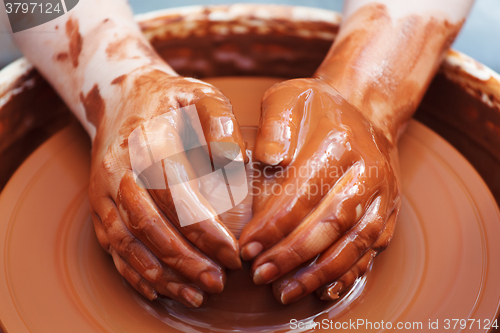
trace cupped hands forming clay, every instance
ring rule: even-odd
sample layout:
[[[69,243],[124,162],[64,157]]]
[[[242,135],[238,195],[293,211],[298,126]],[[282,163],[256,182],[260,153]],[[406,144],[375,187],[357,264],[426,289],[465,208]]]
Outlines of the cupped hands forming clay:
[[[244,228],[239,241],[242,248],[242,258],[246,260],[254,259],[252,266],[253,278],[256,284],[272,283],[276,298],[284,304],[292,302],[316,290],[323,299],[334,299],[353,284],[358,277],[362,276],[375,256],[387,246],[392,236],[400,205],[400,192],[398,179],[397,150],[384,136],[382,132],[371,124],[333,88],[319,79],[296,79],[277,84],[267,91],[262,101],[262,116],[255,148],[255,159],[261,162],[254,199],[254,217]]]
[[[345,20],[329,53],[313,78],[287,81],[271,88],[263,97],[262,116],[254,156],[259,165],[253,188],[253,218],[243,230],[239,242],[221,221],[216,199],[210,202],[205,194],[215,193],[214,182],[199,180],[200,156],[211,156],[211,168],[224,168],[232,161],[244,162],[245,145],[228,99],[215,87],[197,80],[181,77],[157,55],[141,33],[126,2],[122,0],[80,2],[70,13],[32,29],[43,33],[16,34],[14,39],[24,53],[57,91],[87,131],[93,142],[89,193],[92,216],[99,244],[112,255],[117,270],[137,290],[151,300],[161,294],[193,307],[201,306],[208,294],[222,292],[225,282],[225,269],[241,268],[240,253],[243,260],[254,260],[252,266],[254,282],[258,284],[272,283],[277,300],[286,304],[316,290],[322,299],[333,299],[346,290],[366,271],[375,255],[387,246],[393,233],[401,202],[398,176],[397,141],[420,101],[445,52],[457,34],[473,0],[428,1],[403,10],[398,0],[347,0]],[[148,158],[153,162],[153,179],[144,176],[145,168],[136,173],[133,164],[143,165]],[[185,151],[190,140],[206,141],[205,148]],[[179,185],[182,196],[173,195],[171,184]],[[194,118],[198,119],[200,127],[192,137]],[[196,118],[184,110],[196,106]],[[185,225],[180,217],[199,222]],[[142,151],[137,160],[132,151]]]

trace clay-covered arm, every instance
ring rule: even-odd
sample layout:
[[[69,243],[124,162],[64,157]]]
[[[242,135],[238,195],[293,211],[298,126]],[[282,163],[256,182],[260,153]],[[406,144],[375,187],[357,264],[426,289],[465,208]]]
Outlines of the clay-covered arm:
[[[190,307],[199,307],[210,293],[221,292],[225,282],[224,268],[238,269],[241,265],[237,240],[224,225],[201,191],[208,191],[197,179],[191,161],[184,150],[185,143],[194,144],[203,138],[214,147],[228,147],[209,150],[215,163],[224,163],[227,159],[243,161],[244,143],[229,100],[215,87],[195,79],[178,76],[156,53],[142,35],[125,0],[84,0],[67,14],[40,26],[14,34],[14,39],[26,56],[53,86],[80,121],[92,138],[92,155],[89,190],[90,209],[98,241],[113,258],[117,270],[136,289],[149,299],[154,299],[161,294],[179,301]],[[148,174],[145,169],[138,171],[132,167],[133,161],[152,171],[155,177],[144,184],[140,180]],[[196,115],[203,130],[192,134],[189,130],[192,123],[196,123]]]
[[[140,70],[155,68],[171,75],[177,75],[165,62],[160,59],[143,36],[133,17],[133,13],[125,0],[86,0],[80,2],[67,14],[39,26],[13,34],[14,41],[25,55],[52,85],[77,117],[91,137],[95,137],[96,127],[103,116],[111,117],[110,110],[117,110],[113,105],[119,105],[123,98],[120,85],[112,84],[114,80],[119,80],[121,76]],[[108,106],[104,111],[102,107],[96,107],[97,96],[102,97],[102,103]]]
[[[371,122],[385,132],[390,140],[395,142],[404,130],[406,124],[416,109],[447,50],[458,33],[473,3],[473,0],[432,0],[412,1],[390,0],[346,0],[343,13],[344,19],[338,36],[315,76],[323,79],[339,91],[350,103],[359,108]]]

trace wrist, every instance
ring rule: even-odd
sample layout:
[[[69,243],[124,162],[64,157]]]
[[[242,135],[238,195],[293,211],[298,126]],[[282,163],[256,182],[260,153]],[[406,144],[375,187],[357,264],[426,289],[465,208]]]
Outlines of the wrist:
[[[348,17],[342,26],[341,30],[327,56],[315,74],[336,89],[351,104],[358,108],[373,125],[381,130],[391,142],[395,144],[415,111],[440,63],[443,56],[461,27],[462,20],[451,23],[442,15],[427,13],[414,14],[393,18],[387,7],[381,4],[371,3],[358,9]]]
[[[320,80],[334,88],[349,104],[353,105],[375,129],[379,134],[384,136],[391,145],[396,145],[400,134],[398,133],[402,133],[406,127],[406,122],[396,122],[388,116],[390,113],[390,105],[383,103],[378,103],[378,109],[382,109],[387,108],[382,112],[374,112],[372,108],[367,108],[366,106],[369,102],[370,96],[364,95],[362,92],[352,85],[353,80],[347,77],[340,77],[319,71],[317,71],[313,77]]]

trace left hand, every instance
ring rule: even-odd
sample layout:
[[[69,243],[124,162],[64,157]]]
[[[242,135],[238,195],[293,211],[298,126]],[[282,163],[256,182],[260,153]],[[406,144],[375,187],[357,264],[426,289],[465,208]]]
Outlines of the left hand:
[[[244,228],[240,237],[241,255],[244,260],[255,259],[252,266],[253,278],[256,284],[272,283],[276,298],[285,305],[315,291],[324,299],[335,299],[365,273],[375,256],[386,248],[391,239],[401,204],[397,152],[397,147],[387,139],[386,135],[343,98],[336,90],[320,79],[292,79],[271,87],[263,96],[261,121],[256,143],[255,159],[268,166],[274,166],[274,177],[262,177],[261,188],[266,190],[258,197],[254,198],[254,217]]]

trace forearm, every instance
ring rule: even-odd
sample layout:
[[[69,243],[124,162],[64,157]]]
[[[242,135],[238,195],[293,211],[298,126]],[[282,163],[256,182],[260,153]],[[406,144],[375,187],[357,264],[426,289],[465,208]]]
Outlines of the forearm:
[[[93,139],[97,128],[104,118],[109,123],[113,122],[114,113],[118,112],[124,89],[120,81],[129,74],[154,69],[177,75],[168,65],[160,59],[142,35],[138,26],[134,21],[132,13],[126,1],[122,0],[83,0],[69,13],[54,20],[26,31],[14,33],[14,40],[28,59],[32,62],[57,91],[80,121]]]
[[[362,111],[365,116],[385,133],[389,140],[395,143],[419,104],[444,55],[459,31],[474,0],[407,1],[395,0],[347,0],[344,9],[344,20],[339,34],[327,56],[315,75],[322,78],[335,88],[352,104]]]

